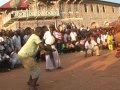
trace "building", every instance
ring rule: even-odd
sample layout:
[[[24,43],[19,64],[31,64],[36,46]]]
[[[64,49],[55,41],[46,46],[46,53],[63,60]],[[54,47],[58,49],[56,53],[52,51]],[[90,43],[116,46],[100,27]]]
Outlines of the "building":
[[[22,10],[12,10],[7,16],[3,17],[2,18],[3,21],[2,28],[7,28],[12,29],[30,27],[35,28],[33,27],[47,25],[51,23],[53,23],[56,25],[64,23],[73,23],[77,25],[77,27],[81,27],[79,26],[84,25],[91,27],[95,26],[97,27],[101,26],[105,26],[111,22],[115,21],[119,16],[120,15],[119,10],[120,4],[116,3],[109,2],[105,1],[97,0],[26,0],[29,6],[26,10],[20,9]]]

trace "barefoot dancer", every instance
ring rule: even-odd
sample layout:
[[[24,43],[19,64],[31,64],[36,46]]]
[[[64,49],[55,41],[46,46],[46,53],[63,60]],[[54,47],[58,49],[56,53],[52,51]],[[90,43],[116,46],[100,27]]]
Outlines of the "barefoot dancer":
[[[43,49],[45,49],[45,47],[44,47],[40,38],[40,37],[42,34],[42,29],[39,27],[38,26],[35,30],[34,34],[32,34],[26,43],[21,49],[18,53],[20,59],[25,69],[27,69],[30,75],[30,77],[28,83],[30,86],[30,90],[36,90],[36,83],[39,77],[40,73],[40,69],[36,62],[35,63],[34,57],[38,49],[38,48]]]

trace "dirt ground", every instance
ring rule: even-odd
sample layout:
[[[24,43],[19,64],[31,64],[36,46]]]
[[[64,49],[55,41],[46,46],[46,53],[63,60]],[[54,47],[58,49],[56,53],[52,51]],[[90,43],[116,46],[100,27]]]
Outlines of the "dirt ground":
[[[45,69],[45,62],[40,62],[39,67],[40,65],[41,70],[41,74],[40,78],[38,82],[40,85],[38,90],[120,90],[120,60],[116,58],[115,57],[115,51],[101,51],[101,56],[94,56],[85,58],[83,52],[79,52],[67,54],[64,54],[60,55],[61,60],[63,68],[62,70],[56,70],[52,72],[46,72]],[[0,90],[27,90],[29,89],[26,83],[28,79],[28,75],[25,69],[21,68],[20,69],[16,69],[9,72],[1,73],[0,74]]]

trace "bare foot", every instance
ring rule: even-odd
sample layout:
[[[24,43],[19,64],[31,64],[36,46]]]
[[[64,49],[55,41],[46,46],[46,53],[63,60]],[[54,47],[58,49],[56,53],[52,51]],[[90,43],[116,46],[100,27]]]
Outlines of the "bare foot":
[[[29,90],[38,90],[37,87],[33,86],[31,86],[30,85]]]
[[[29,82],[26,83],[29,85],[31,85],[31,83]],[[39,86],[39,84],[34,85],[37,86]]]

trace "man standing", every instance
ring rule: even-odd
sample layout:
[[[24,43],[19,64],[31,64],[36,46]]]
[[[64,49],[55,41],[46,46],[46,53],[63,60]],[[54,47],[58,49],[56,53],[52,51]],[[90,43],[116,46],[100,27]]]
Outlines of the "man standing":
[[[46,57],[45,55],[46,59],[46,69],[47,71],[51,71],[57,69],[61,69],[61,67],[60,58],[57,50],[55,46],[55,38],[54,34],[55,26],[54,25],[50,25],[49,27],[49,31],[46,31],[43,37],[46,47],[49,47],[55,50],[54,52],[50,52],[46,53]]]
[[[18,33],[18,31],[15,31],[14,35],[12,39],[13,39],[13,43],[15,49],[16,47],[19,51],[21,48],[21,39]]]
[[[18,55],[25,69],[27,69],[30,75],[30,77],[28,83],[30,86],[30,90],[36,90],[36,83],[39,77],[40,73],[40,69],[34,59],[34,57],[38,49],[38,48],[43,49],[45,49],[45,47],[44,47],[40,38],[41,34],[42,36],[42,31],[41,27],[37,27],[34,32],[35,33],[31,35],[26,43],[21,49],[18,53]]]

